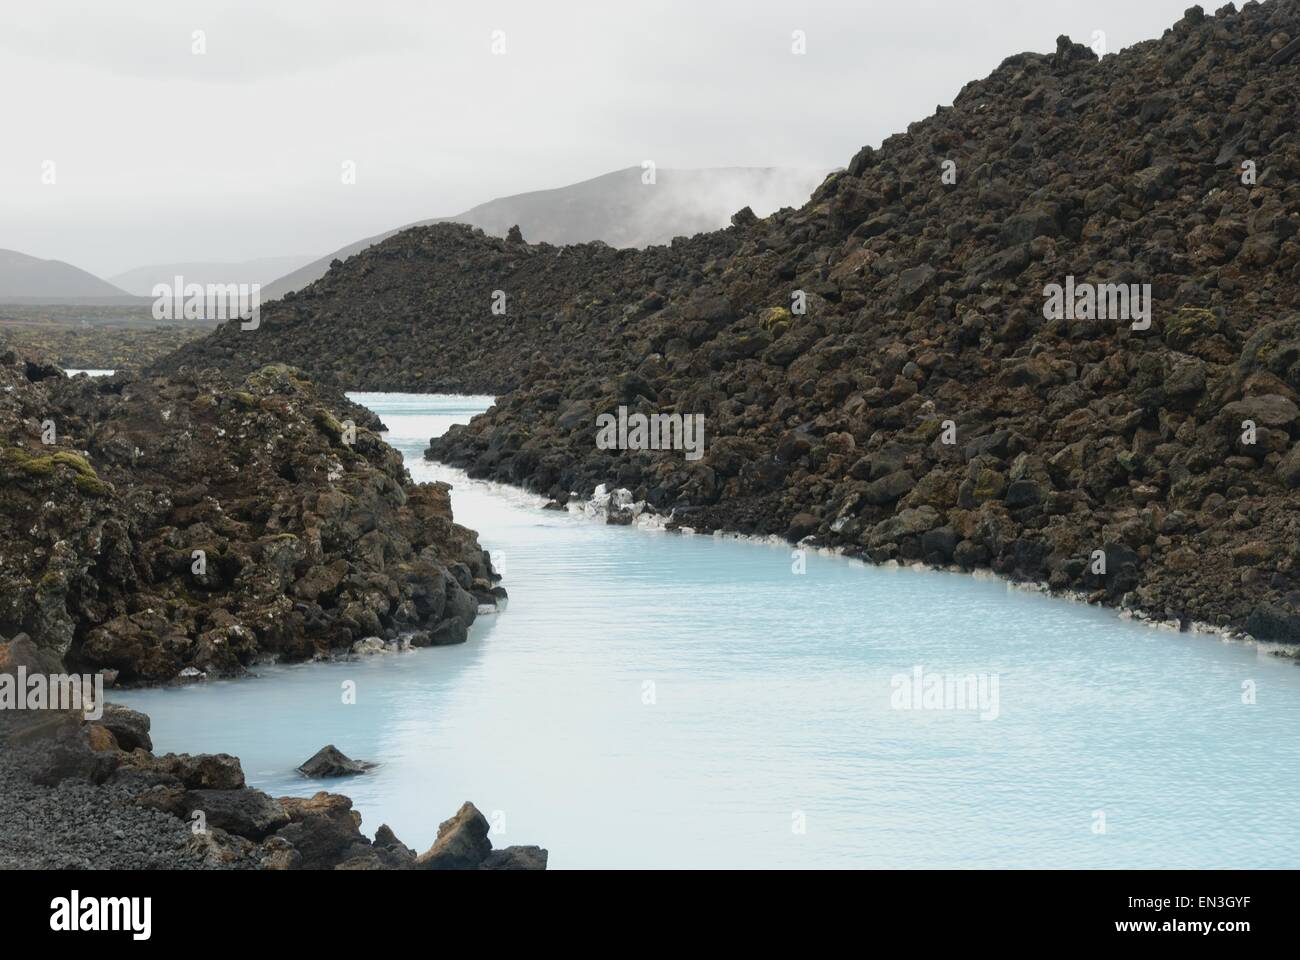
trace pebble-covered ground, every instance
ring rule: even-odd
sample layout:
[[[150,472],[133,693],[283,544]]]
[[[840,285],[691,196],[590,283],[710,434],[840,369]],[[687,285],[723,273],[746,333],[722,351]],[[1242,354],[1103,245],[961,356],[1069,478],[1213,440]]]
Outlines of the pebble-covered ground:
[[[190,831],[188,824],[168,814],[135,805],[124,786],[96,786],[84,781],[68,780],[53,789],[31,783],[29,771],[49,742],[45,741],[22,747],[0,745],[0,869],[198,869],[203,865],[189,847]]]

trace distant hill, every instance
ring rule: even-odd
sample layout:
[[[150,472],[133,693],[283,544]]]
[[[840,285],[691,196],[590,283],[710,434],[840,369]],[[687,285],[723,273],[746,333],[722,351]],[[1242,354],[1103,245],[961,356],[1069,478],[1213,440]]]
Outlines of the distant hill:
[[[203,284],[254,283],[265,285],[316,260],[316,255],[299,255],[262,258],[238,262],[190,262],[154,265],[136,268],[110,277],[110,281],[129,293],[140,296],[151,296],[155,284],[162,283],[172,284],[176,276],[182,276],[186,282]]]
[[[564,187],[512,195],[478,205],[458,215],[410,223],[348,245],[262,287],[262,301],[277,298],[292,290],[299,290],[325,274],[332,259],[344,259],[407,228],[449,222],[469,224],[497,236],[504,236],[510,226],[518,224],[526,241],[571,244],[598,240],[617,247],[640,247],[671,242],[674,236],[688,236],[725,227],[732,213],[748,205],[761,216],[783,207],[803,205],[829,170],[793,168],[766,168],[658,169],[653,184],[643,184],[641,167],[630,167]]]
[[[128,301],[132,298],[128,292],[88,272],[62,261],[41,259],[12,250],[0,249],[0,302],[17,303],[105,302],[109,303]]]

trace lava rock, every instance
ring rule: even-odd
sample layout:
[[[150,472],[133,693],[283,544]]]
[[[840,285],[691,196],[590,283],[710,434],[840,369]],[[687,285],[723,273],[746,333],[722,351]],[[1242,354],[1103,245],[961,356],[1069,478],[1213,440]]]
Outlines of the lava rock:
[[[261,791],[249,788],[223,790],[207,789],[187,791],[184,800],[185,817],[193,819],[196,812],[201,814],[208,827],[216,827],[233,834],[253,840],[261,840],[287,824],[290,820],[281,804]]]
[[[539,871],[547,869],[548,851],[538,846],[512,846],[498,850],[491,851],[480,863],[478,869],[483,870],[521,870]]]
[[[153,747],[150,735],[150,718],[146,715],[118,704],[106,703],[103,709],[102,724],[113,733],[121,749],[131,751],[137,748],[152,752]]]
[[[483,863],[491,852],[491,844],[487,836],[490,829],[489,823],[472,803],[465,802],[455,815],[439,825],[437,839],[430,849],[418,857],[417,864],[420,869],[476,869]]]
[[[363,773],[372,768],[373,764],[367,762],[351,760],[332,744],[324,747],[296,769],[309,779],[317,779],[348,776]]]

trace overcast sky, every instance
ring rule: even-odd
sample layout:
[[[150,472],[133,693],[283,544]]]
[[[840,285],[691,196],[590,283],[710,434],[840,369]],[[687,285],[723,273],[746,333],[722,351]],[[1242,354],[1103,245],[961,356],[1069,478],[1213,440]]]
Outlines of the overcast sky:
[[[251,2],[6,0],[0,37],[0,130],[0,247],[74,263],[102,276],[151,263],[316,254],[411,220],[454,214],[497,196],[563,185],[651,159],[663,168],[749,165],[842,166],[863,143],[874,144],[951,100],[966,81],[985,76],[1007,55],[1024,50],[1051,51],[1061,32],[1087,44],[1100,29],[1110,51],[1159,34],[1180,17],[1189,0],[954,0],[597,2],[450,0],[258,0]],[[791,53],[794,30],[806,34],[806,55]],[[356,183],[341,183],[344,161],[356,164]],[[206,53],[193,53],[195,30],[205,31]],[[492,52],[493,31],[504,32],[505,54]],[[54,184],[41,183],[46,161],[54,161]]]

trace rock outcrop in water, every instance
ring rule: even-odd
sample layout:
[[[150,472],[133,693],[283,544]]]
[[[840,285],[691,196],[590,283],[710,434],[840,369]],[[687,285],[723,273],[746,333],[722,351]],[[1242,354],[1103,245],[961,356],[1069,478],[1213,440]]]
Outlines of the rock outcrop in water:
[[[167,379],[67,379],[58,368],[0,349],[0,637],[22,636],[41,667],[103,672],[123,683],[157,683],[183,676],[235,676],[262,658],[297,660],[343,652],[367,636],[422,645],[464,636],[481,603],[494,604],[491,567],[473,532],[454,523],[446,484],[412,484],[400,454],[363,426],[342,422],[296,369],[271,365],[234,381],[208,370]]]
[[[306,777],[313,779],[343,777],[364,773],[374,766],[369,762],[353,760],[345,755],[332,744],[323,748],[297,768]]]
[[[1103,58],[1062,36],[1051,54],[1018,53],[928,118],[856,156],[803,206],[761,220],[742,210],[730,229],[639,252],[589,245],[560,248],[493,239],[453,225],[407,231],[341,264],[301,295],[264,309],[262,329],[244,333],[233,323],[167,358],[165,369],[218,365],[240,372],[286,357],[345,387],[505,393],[491,411],[433,441],[428,456],[565,500],[609,483],[692,527],[805,538],[869,558],[985,568],[1165,618],[1244,628],[1261,638],[1300,642],[1300,134],[1300,2],[1276,0],[1207,14],[1195,6],[1162,37]],[[595,418],[622,408],[632,414],[704,415],[706,452],[697,462],[674,450],[599,449]]]

